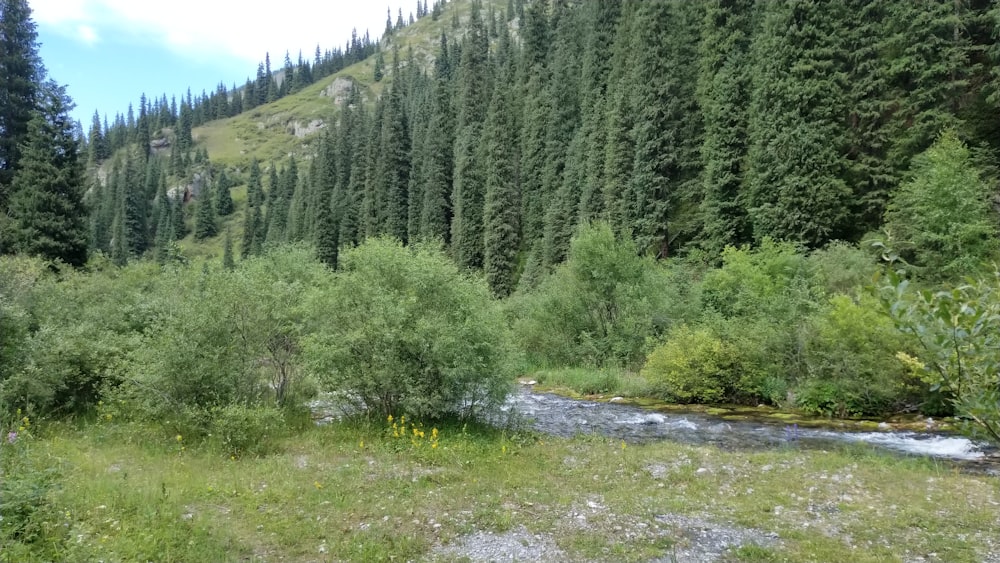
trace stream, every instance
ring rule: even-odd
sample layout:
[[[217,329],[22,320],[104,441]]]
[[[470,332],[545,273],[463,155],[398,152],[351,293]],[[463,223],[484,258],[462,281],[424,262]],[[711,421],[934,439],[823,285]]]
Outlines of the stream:
[[[926,457],[953,462],[962,468],[1000,476],[1000,451],[989,445],[950,432],[900,430],[884,427],[876,431],[834,427],[840,422],[812,419],[807,427],[751,414],[727,417],[672,406],[668,408],[571,398],[551,393],[535,392],[530,384],[519,384],[492,423],[503,426],[512,424],[555,436],[571,437],[583,434],[594,434],[633,443],[667,440],[692,445],[712,445],[729,450],[756,450],[765,448],[796,447],[827,449],[850,443],[858,443],[896,454]],[[329,395],[308,403],[317,424],[324,424],[341,417],[344,412]]]
[[[933,431],[856,431],[817,427],[805,427],[777,422],[754,420],[731,420],[701,412],[657,409],[611,402],[600,402],[570,398],[550,393],[535,392],[529,385],[520,385],[503,408],[508,414],[523,417],[529,427],[539,432],[568,438],[580,434],[596,434],[635,443],[665,440],[694,445],[714,445],[724,449],[755,449],[794,446],[821,449],[849,443],[862,443],[890,452],[956,461],[966,466],[978,467],[992,474],[1000,474],[1000,458],[996,449],[956,434]]]

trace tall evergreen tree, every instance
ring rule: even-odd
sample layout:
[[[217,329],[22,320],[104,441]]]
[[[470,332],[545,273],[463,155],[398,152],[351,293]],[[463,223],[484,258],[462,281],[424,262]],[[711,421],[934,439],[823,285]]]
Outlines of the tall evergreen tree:
[[[385,223],[383,228],[385,232],[406,243],[407,237],[408,213],[408,188],[410,172],[410,137],[403,95],[403,84],[398,57],[398,49],[394,48],[392,62],[393,83],[390,87],[387,103],[383,114],[379,163],[381,168],[378,173],[380,180],[384,185],[380,190],[384,195]]]
[[[14,248],[22,253],[40,256],[49,260],[59,260],[75,267],[83,266],[87,258],[87,234],[86,214],[83,202],[82,183],[73,122],[68,113],[74,107],[63,88],[50,83],[46,85],[41,98],[42,108],[30,122],[13,180],[13,192],[9,212],[13,222]]]
[[[698,100],[705,128],[702,152],[705,168],[702,178],[703,199],[701,209],[703,223],[702,244],[712,255],[720,253],[726,245],[738,246],[752,241],[752,230],[745,203],[745,170],[747,151],[746,141],[750,82],[746,70],[749,60],[753,0],[713,0],[705,4],[705,13],[702,25],[699,57]]]
[[[228,216],[234,212],[235,206],[232,198],[230,182],[228,177],[224,169],[219,171],[215,184],[215,198],[216,212],[218,216]]]
[[[216,223],[215,206],[213,201],[211,185],[207,177],[198,198],[194,236],[196,240],[202,240],[215,236],[218,232],[218,228]]]
[[[36,108],[38,88],[44,72],[38,55],[37,32],[27,0],[0,0],[0,217],[7,211],[10,187],[19,158],[20,148],[28,133],[28,125]]]
[[[483,254],[483,212],[485,189],[482,171],[476,162],[475,157],[488,107],[490,93],[489,44],[481,14],[481,1],[474,0],[459,69],[458,113],[454,159],[453,194],[452,250],[457,263],[464,268],[477,268],[482,266]]]
[[[442,33],[440,41],[440,48],[435,63],[435,75],[433,85],[433,114],[427,129],[427,138],[425,142],[429,160],[427,167],[420,221],[420,234],[423,238],[430,239],[438,238],[446,243],[450,238],[451,204],[450,199],[453,178],[454,116],[452,106],[452,93],[451,71],[447,37]]]
[[[748,132],[748,205],[755,238],[769,237],[816,246],[836,238],[843,238],[850,220],[850,190],[845,181],[847,166],[845,158],[846,137],[843,117],[846,113],[845,54],[843,47],[846,17],[843,4],[771,2],[761,0],[761,26],[751,43],[753,64]]]
[[[257,233],[263,229],[261,213],[264,197],[261,181],[261,171],[256,158],[251,160],[247,192],[247,207],[244,218],[244,229],[241,247],[241,259],[246,259],[250,256],[259,252],[258,244],[262,237]]]
[[[516,132],[513,111],[511,107],[513,72],[513,67],[506,62],[511,58],[509,34],[505,28],[501,33],[497,59],[500,71],[495,83],[483,135],[481,160],[485,169],[484,250],[484,271],[491,290],[499,297],[504,297],[512,293],[515,287],[515,275],[520,244],[520,195],[516,175]]]
[[[317,166],[317,174],[314,178],[316,199],[316,250],[318,259],[332,269],[337,269],[339,248],[339,231],[332,203],[336,180],[336,154],[333,136],[328,132],[324,139],[322,159]]]

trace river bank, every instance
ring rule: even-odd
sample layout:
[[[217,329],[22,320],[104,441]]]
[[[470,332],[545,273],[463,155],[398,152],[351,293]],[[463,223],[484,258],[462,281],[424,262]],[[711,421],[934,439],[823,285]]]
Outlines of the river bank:
[[[791,447],[734,449],[660,441],[639,443],[591,434],[565,438],[530,431],[455,424],[432,428],[420,425],[415,435],[408,420],[405,437],[387,421],[335,421],[322,426],[307,425],[274,441],[272,455],[234,459],[209,445],[163,434],[161,429],[129,423],[51,425],[21,445],[26,467],[50,467],[56,471],[35,516],[38,543],[5,545],[0,560],[209,561],[302,562],[349,561],[486,561],[495,560],[681,562],[708,561],[936,561],[980,563],[1000,562],[1000,478],[957,471],[949,461],[886,454],[843,442],[822,450]]]

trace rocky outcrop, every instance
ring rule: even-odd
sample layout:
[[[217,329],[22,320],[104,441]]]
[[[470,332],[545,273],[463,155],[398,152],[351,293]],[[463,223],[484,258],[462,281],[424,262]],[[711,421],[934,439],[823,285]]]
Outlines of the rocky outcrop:
[[[332,98],[333,102],[338,105],[342,103],[350,95],[351,89],[354,84],[353,78],[345,77],[338,77],[326,88],[322,91],[321,95],[327,97]]]
[[[289,123],[287,127],[288,132],[298,138],[302,138],[315,133],[325,127],[325,122],[320,119],[314,119],[304,126],[301,121],[295,120]]]

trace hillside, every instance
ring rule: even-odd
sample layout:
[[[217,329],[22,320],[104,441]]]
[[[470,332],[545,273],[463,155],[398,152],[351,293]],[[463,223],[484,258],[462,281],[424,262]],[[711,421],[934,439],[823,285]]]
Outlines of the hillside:
[[[312,156],[311,146],[319,129],[335,119],[340,105],[346,98],[352,85],[358,87],[368,102],[373,102],[393,79],[390,75],[380,82],[374,80],[375,54],[362,61],[352,65],[307,87],[301,91],[231,118],[212,121],[193,130],[192,135],[198,147],[206,147],[212,161],[227,166],[242,168],[254,157],[263,162],[277,161],[293,156],[304,157]],[[471,0],[451,0],[444,9],[442,17],[435,21],[428,17],[421,18],[380,43],[384,52],[398,46],[405,57],[412,48],[414,61],[424,70],[431,70],[442,32],[454,37],[461,34],[463,27],[455,29],[453,19],[457,12],[462,26],[467,25]]]

